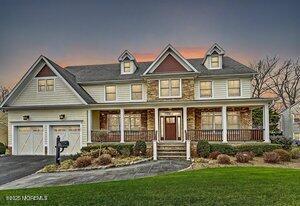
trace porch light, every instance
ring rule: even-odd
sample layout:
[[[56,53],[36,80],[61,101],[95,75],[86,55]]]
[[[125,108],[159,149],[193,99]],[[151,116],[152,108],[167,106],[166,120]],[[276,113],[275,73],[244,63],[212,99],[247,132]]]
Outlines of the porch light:
[[[59,117],[60,121],[61,120],[65,119],[65,114],[60,114]]]
[[[24,115],[23,118],[23,120],[29,120],[29,115]]]

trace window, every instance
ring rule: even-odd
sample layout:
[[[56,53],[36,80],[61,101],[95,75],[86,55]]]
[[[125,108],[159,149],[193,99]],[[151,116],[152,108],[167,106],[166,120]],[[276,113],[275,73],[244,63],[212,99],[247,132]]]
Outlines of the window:
[[[180,97],[181,95],[181,91],[180,84],[181,86],[180,79],[172,79],[170,80],[160,80],[160,97]]]
[[[228,130],[229,129],[240,129],[240,112],[228,112],[227,121]]]
[[[116,99],[116,86],[107,86],[105,87],[106,97],[106,101],[115,101]]]
[[[201,81],[200,84],[200,97],[212,97],[212,81]]]
[[[134,84],[132,85],[131,86],[131,100],[142,100],[142,84]]]
[[[293,137],[294,139],[299,140],[300,140],[300,132],[294,132]]]
[[[141,126],[141,114],[125,114],[124,117],[124,130],[136,130],[136,131],[140,130]],[[111,131],[119,131],[120,129],[120,114],[108,114],[107,116],[108,130]]]
[[[108,114],[107,117],[108,130],[111,131],[119,131],[120,129],[120,115],[118,114]]]
[[[54,91],[54,79],[39,79],[38,82],[38,92],[53,91]]]
[[[240,96],[241,94],[240,84],[240,80],[229,80],[228,83],[228,96]]]
[[[124,125],[125,130],[133,130],[137,131],[140,130],[141,126],[141,114],[125,114]]]
[[[219,56],[211,56],[211,68],[219,68],[220,67],[219,62]]]
[[[202,112],[201,115],[201,127],[203,130],[207,130],[222,129],[222,116],[221,112]]]
[[[130,73],[131,71],[131,62],[129,61],[125,61],[124,64],[124,73]]]

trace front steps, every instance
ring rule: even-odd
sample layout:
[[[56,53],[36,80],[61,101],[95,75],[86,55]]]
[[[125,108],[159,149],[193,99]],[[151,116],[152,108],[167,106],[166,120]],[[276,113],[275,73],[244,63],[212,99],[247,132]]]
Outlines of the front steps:
[[[186,144],[181,142],[159,142],[157,145],[157,155],[158,159],[186,159]]]

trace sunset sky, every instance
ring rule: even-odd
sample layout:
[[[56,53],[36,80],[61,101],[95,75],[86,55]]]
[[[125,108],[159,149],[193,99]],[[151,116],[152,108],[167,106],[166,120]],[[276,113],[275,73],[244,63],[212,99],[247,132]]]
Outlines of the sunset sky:
[[[230,1],[215,1],[163,0],[159,1],[151,0],[115,0],[99,1],[87,0],[83,1],[45,0],[0,0],[0,84],[11,88],[22,76],[42,53],[62,66],[86,64],[97,64],[115,62],[124,49],[128,49],[135,55],[138,61],[153,60],[169,42],[186,57],[202,57],[206,50],[215,42],[219,43],[225,50],[226,54],[247,65],[251,62],[267,55],[277,55],[283,58],[296,58],[300,56],[300,1],[248,1],[244,0]]]

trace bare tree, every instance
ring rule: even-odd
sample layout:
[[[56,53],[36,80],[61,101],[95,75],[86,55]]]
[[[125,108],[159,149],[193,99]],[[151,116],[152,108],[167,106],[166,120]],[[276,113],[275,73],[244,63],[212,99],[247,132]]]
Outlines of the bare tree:
[[[252,85],[253,83],[253,89],[252,96],[255,97],[260,97],[270,90],[267,84],[270,80],[270,76],[271,72],[275,69],[278,63],[279,59],[279,58],[275,56],[273,57],[267,57],[258,61],[258,62],[251,64],[250,63],[250,67],[256,71],[258,73],[254,76],[253,80]]]
[[[270,79],[271,80],[266,83],[268,88],[278,96],[285,108],[287,108],[298,100],[300,96],[300,65],[298,60],[294,61],[290,60],[286,60],[277,68],[270,74]]]
[[[5,100],[6,97],[8,96],[9,92],[8,88],[4,87],[6,86],[1,86],[0,84],[0,103]]]

